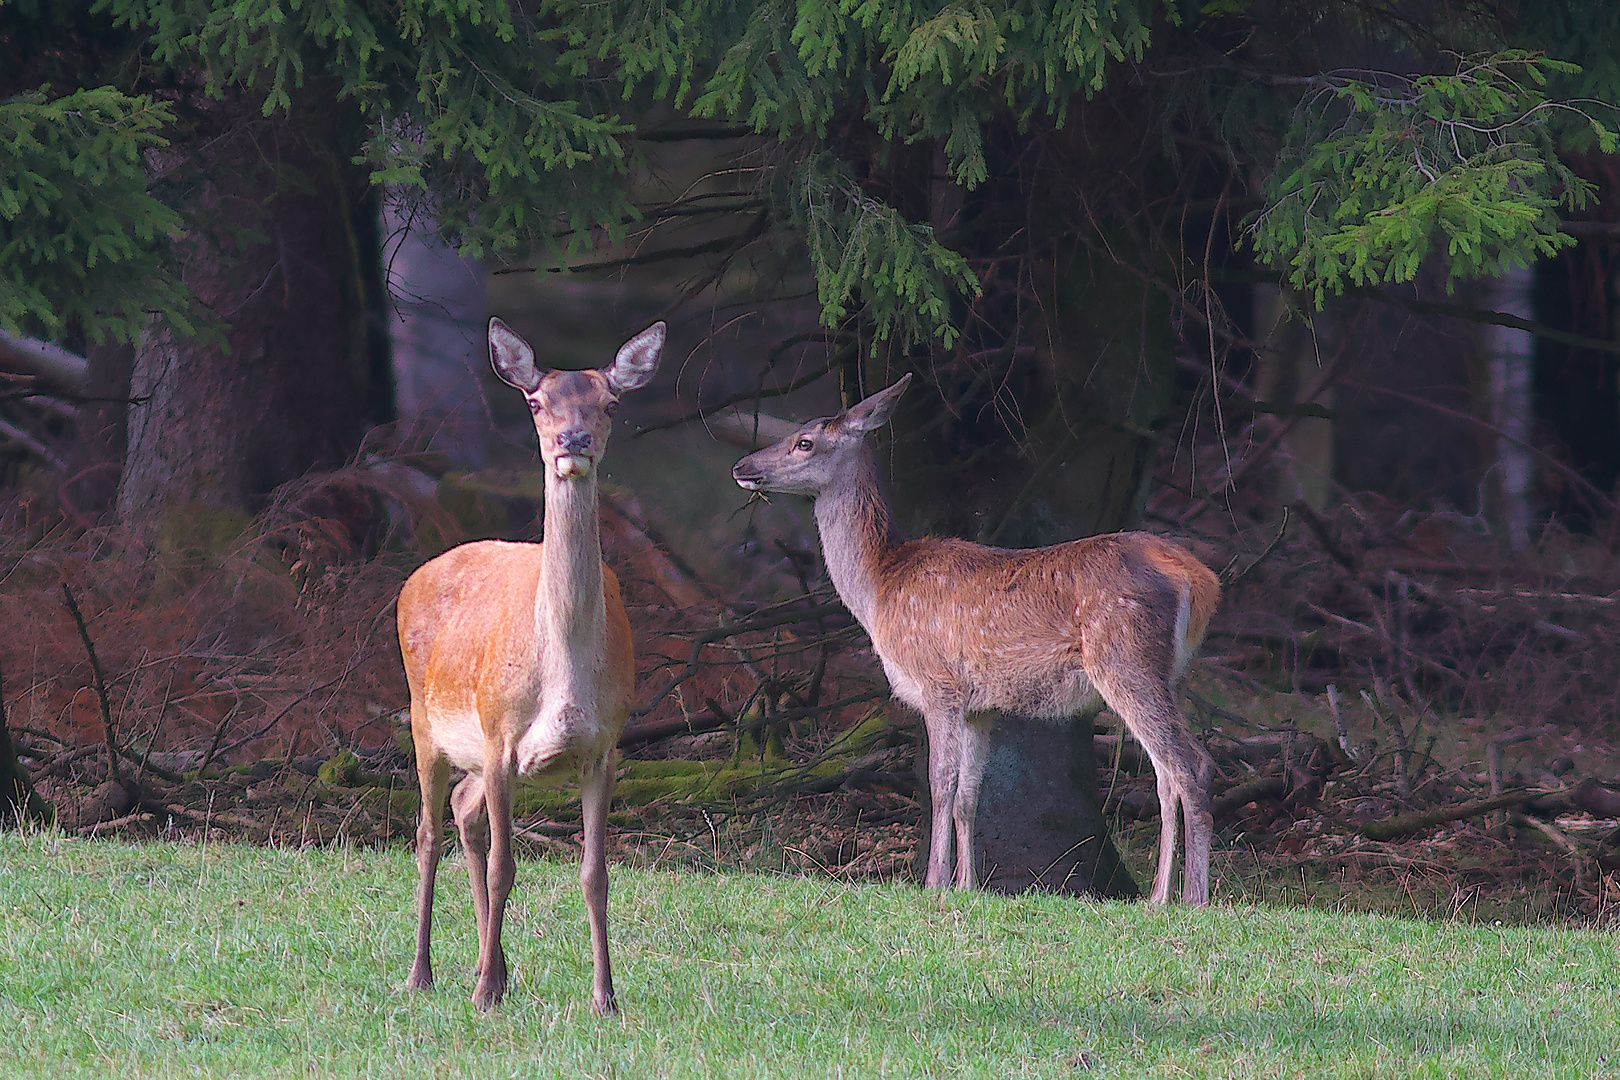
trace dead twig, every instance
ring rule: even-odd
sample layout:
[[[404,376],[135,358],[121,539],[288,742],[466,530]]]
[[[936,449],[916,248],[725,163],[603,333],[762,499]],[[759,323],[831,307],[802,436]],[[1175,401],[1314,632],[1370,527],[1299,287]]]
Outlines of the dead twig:
[[[683,667],[640,707],[632,711],[631,716],[636,717],[647,715],[678,686],[697,672],[702,651],[705,647],[738,635],[803,621],[817,620],[847,610],[840,601],[807,608],[795,607],[741,622],[726,624],[698,635],[693,640],[691,651]]]
[[[1262,563],[1275,552],[1286,536],[1290,520],[1290,507],[1284,506],[1280,525],[1277,534],[1264,550],[1242,570],[1235,573],[1231,572],[1236,560],[1220,574],[1222,589],[1229,590],[1241,583],[1247,577]]]
[[[1539,832],[1568,855],[1571,863],[1575,887],[1580,889],[1585,883],[1585,866],[1579,846],[1554,824],[1522,813],[1511,812],[1508,819],[1511,824]]]
[[[75,622],[89,659],[102,720],[109,780],[124,783],[119,765],[110,702],[103,669],[81,610],[68,583],[64,580],[61,587],[68,609]]]

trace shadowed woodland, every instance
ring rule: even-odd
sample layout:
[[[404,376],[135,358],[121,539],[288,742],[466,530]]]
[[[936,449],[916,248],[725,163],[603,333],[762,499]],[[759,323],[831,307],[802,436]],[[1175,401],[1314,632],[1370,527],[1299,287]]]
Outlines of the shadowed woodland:
[[[765,21],[712,14],[711,39],[658,43],[561,6],[511,17],[534,56],[491,67],[493,84],[572,108],[570,153],[507,175],[421,113],[400,73],[362,70],[341,43],[264,39],[234,53],[212,20],[160,76],[129,66],[172,31],[128,5],[78,25],[20,4],[0,12],[0,102],[15,123],[107,82],[161,107],[163,140],[138,150],[135,187],[167,213],[147,254],[112,267],[158,291],[54,278],[23,218],[4,202],[7,273],[42,290],[0,294],[0,620],[0,763],[15,760],[12,813],[87,835],[229,836],[278,845],[397,842],[413,835],[418,804],[393,603],[410,571],[455,544],[480,537],[538,540],[542,487],[523,399],[490,375],[481,341],[491,313],[519,328],[551,367],[602,366],[626,337],[662,317],[671,337],[654,386],[623,401],[601,481],[603,556],[622,581],[637,648],[637,684],[608,835],[614,860],[884,879],[914,877],[928,783],[918,778],[919,719],[895,703],[862,631],[832,591],[804,501],[748,499],[728,471],[741,456],[912,371],[916,385],[880,446],[902,529],[1019,548],[1134,527],[1176,539],[1221,575],[1223,603],[1184,685],[1185,710],[1216,760],[1214,897],[1510,918],[1610,918],[1620,897],[1620,347],[1615,336],[1616,171],[1610,109],[1566,102],[1617,100],[1612,65],[1556,66],[1620,41],[1620,24],[1569,27],[1485,3],[1415,26],[1399,5],[1233,5],[1221,13],[1142,3],[1086,56],[1054,61],[1004,23],[1001,59],[985,59],[965,7],[848,33],[845,58],[807,30],[769,66]],[[1158,809],[1152,767],[1108,712],[1053,735],[1038,769],[986,796],[990,829],[1074,837],[999,883],[1132,895],[1150,875]],[[578,852],[577,792],[523,786],[516,797],[519,844],[534,854]],[[696,90],[659,84],[639,50],[693,52]],[[265,73],[304,47],[330,65],[295,87]],[[482,57],[486,32],[449,15],[431,31]],[[560,52],[591,77],[523,82]],[[619,42],[598,53],[556,30],[572,11],[583,39]],[[1025,787],[1068,792],[1020,811]],[[455,85],[479,109],[503,94]]]

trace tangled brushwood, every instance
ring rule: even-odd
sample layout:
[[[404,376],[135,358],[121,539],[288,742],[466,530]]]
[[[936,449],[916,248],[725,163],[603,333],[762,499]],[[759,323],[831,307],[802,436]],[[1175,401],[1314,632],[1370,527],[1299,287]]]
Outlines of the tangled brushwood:
[[[1295,509],[1286,521],[1232,528],[1235,516],[1208,515],[1176,530],[1228,583],[1222,609],[1188,681],[1189,710],[1217,761],[1215,896],[1375,903],[1392,890],[1427,914],[1500,899],[1496,914],[1606,914],[1620,901],[1620,758],[1613,733],[1620,706],[1620,569],[1601,542],[1549,531],[1534,558],[1507,558],[1465,518],[1397,512],[1363,497],[1322,515]],[[392,609],[401,582],[429,554],[506,522],[532,522],[537,503],[516,486],[430,474],[401,458],[308,477],[279,491],[255,521],[201,508],[175,518],[156,546],[130,546],[109,530],[45,531],[17,516],[0,557],[0,618],[21,630],[0,640],[5,715],[22,770],[62,827],[87,834],[223,832],[274,843],[375,842],[411,835],[417,810]],[[604,554],[622,580],[638,646],[637,707],[625,736],[611,842],[618,860],[825,873],[862,880],[912,875],[918,821],[915,717],[893,706],[863,636],[801,552],[762,555],[756,582],[721,587],[700,578],[626,493],[608,493],[602,506]],[[1133,871],[1145,873],[1156,808],[1151,770],[1105,714],[1096,746],[1106,810]],[[534,851],[570,850],[580,825],[570,793],[519,789],[519,837]],[[728,596],[779,595],[784,580],[800,595],[772,603],[728,602]]]

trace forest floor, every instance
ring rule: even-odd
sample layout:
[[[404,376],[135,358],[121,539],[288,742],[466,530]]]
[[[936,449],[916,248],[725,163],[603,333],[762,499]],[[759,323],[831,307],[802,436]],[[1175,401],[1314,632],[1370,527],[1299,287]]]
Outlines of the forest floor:
[[[1298,903],[1439,917],[1611,920],[1620,904],[1620,564],[1606,541],[1547,531],[1534,555],[1505,556],[1467,518],[1388,511],[1374,499],[1346,499],[1332,515],[1205,514],[1161,501],[1149,507],[1149,526],[1185,543],[1223,575],[1223,607],[1188,678],[1187,711],[1218,761],[1213,887],[1217,900]],[[22,523],[0,554],[0,623],[26,629],[0,638],[0,698],[22,761],[63,830],[89,836],[222,836],[282,846],[401,843],[413,834],[417,804],[392,606],[401,582],[426,554],[470,535],[532,535],[537,496],[520,473],[459,474],[400,457],[289,484],[250,526],[201,513],[177,521],[155,551],[125,547],[114,534]],[[873,882],[911,877],[918,832],[915,716],[886,702],[886,685],[859,630],[818,580],[809,524],[764,520],[709,506],[678,507],[698,485],[682,477],[662,504],[611,484],[604,495],[603,550],[624,583],[639,654],[638,707],[628,730],[609,843],[620,863],[782,871]],[[1125,861],[1140,881],[1149,877],[1158,828],[1151,772],[1105,712],[1096,743],[1105,808]],[[578,811],[567,789],[519,793],[521,841],[533,853],[576,851]],[[654,445],[660,469],[724,475],[736,451],[723,445],[690,462]]]

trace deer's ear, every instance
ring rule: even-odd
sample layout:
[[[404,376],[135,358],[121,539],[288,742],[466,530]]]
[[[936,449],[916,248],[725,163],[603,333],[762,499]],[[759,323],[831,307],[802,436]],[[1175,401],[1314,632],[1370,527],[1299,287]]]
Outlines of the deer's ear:
[[[508,384],[526,393],[533,393],[540,385],[540,375],[534,363],[534,352],[525,340],[498,318],[491,317],[488,330],[488,339],[492,366],[499,377]]]
[[[868,397],[848,409],[843,416],[843,423],[848,429],[864,433],[878,428],[889,420],[899,399],[908,386],[912,376],[909,372],[891,386]]]
[[[660,320],[625,343],[618,352],[614,362],[606,374],[610,387],[616,395],[639,389],[651,381],[659,362],[666,335],[666,324]]]

